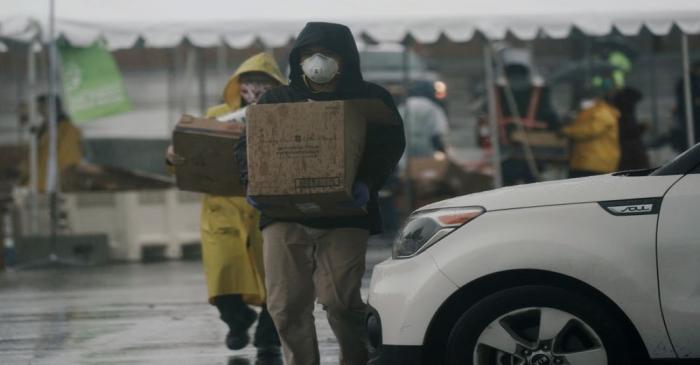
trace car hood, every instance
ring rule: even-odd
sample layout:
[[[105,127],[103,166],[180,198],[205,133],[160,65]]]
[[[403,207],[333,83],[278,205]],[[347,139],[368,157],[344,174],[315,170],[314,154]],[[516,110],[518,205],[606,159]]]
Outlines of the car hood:
[[[560,205],[617,200],[657,197],[662,197],[671,185],[679,179],[681,175],[665,176],[630,176],[609,174],[590,177],[555,181],[507,187],[458,197],[434,203],[419,209],[426,210],[456,207],[477,206],[483,207],[488,211],[556,205]]]

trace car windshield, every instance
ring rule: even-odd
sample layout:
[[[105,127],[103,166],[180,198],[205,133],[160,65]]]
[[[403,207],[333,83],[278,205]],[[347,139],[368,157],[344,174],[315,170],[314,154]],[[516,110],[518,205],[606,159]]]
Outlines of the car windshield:
[[[657,169],[650,174],[652,176],[680,175],[685,174],[693,169],[700,164],[700,142],[694,146],[678,156],[676,158]]]

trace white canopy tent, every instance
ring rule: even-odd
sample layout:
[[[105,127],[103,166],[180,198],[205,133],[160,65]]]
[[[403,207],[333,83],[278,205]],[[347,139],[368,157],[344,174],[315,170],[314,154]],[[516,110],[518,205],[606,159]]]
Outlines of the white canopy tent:
[[[365,3],[347,0],[275,0],[271,1],[189,0],[56,0],[56,36],[63,35],[75,45],[87,45],[103,37],[112,49],[132,47],[141,36],[150,47],[173,47],[186,38],[196,46],[209,47],[225,42],[233,48],[248,47],[257,37],[270,47],[283,45],[296,35],[305,22],[312,20],[336,21],[346,24],[357,34],[366,34],[379,41],[399,41],[409,34],[422,43],[435,42],[442,33],[454,41],[468,41],[479,31],[490,39],[503,39],[509,31],[520,39],[530,40],[540,36],[564,39],[574,27],[591,36],[603,36],[616,29],[624,35],[637,35],[644,26],[655,35],[667,35],[675,25],[688,34],[700,34],[700,0],[587,0],[505,0],[495,1],[465,0],[375,0]],[[48,1],[0,0],[0,36],[26,40],[30,33],[28,26],[35,21],[39,29],[48,30]]]
[[[509,33],[523,40],[530,40],[540,37],[567,38],[575,28],[588,36],[603,36],[615,31],[627,36],[638,35],[644,28],[656,35],[667,35],[676,27],[682,31],[686,82],[688,87],[688,55],[686,34],[700,34],[700,0],[505,0],[493,1],[471,0],[375,0],[368,2],[345,0],[280,0],[266,1],[196,0],[56,0],[54,18],[49,13],[51,0],[39,1],[0,0],[0,37],[26,42],[40,39],[44,42],[63,36],[76,46],[88,45],[102,38],[110,49],[130,48],[142,39],[147,47],[174,47],[186,40],[197,47],[212,47],[224,44],[234,48],[246,48],[258,40],[270,47],[285,46],[308,21],[318,20],[345,23],[357,36],[365,35],[378,41],[398,42],[409,35],[422,44],[435,42],[443,35],[455,42],[469,41],[478,33],[490,40],[504,39]],[[494,155],[497,187],[500,179],[497,151]],[[689,109],[687,115],[689,133],[692,137],[692,117]],[[487,65],[491,64],[491,47],[485,53]],[[495,132],[495,116],[492,109],[491,122]],[[493,145],[498,146],[496,134],[492,133]],[[51,26],[51,19],[55,19],[55,30]],[[488,65],[485,75],[492,74]],[[686,87],[687,99],[691,95]]]

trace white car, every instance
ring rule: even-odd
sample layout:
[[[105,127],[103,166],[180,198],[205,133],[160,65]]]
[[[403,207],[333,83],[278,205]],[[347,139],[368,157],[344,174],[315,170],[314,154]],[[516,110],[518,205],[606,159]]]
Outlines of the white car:
[[[416,210],[409,218],[394,246],[393,257],[374,267],[369,294],[370,313],[367,320],[373,364],[396,364],[593,365],[602,364],[621,365],[645,363],[649,359],[700,359],[700,143],[671,162],[656,170],[638,171],[504,188],[445,200]]]

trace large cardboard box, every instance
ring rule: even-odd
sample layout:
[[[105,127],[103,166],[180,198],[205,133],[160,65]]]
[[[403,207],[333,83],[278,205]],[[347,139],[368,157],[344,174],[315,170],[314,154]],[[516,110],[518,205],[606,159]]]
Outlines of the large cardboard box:
[[[366,212],[365,208],[349,208],[342,204],[352,199],[351,191],[364,150],[366,130],[380,123],[398,123],[393,112],[379,100],[350,100],[344,101],[310,102],[255,105],[248,108],[247,119],[249,194],[261,204],[266,215],[279,218],[293,218],[360,215]]]
[[[240,172],[235,157],[235,146],[243,134],[244,126],[240,123],[230,123],[220,122],[213,118],[198,118],[188,115],[183,115],[173,132],[173,145],[175,153],[185,158],[183,163],[175,166],[175,172],[177,187],[182,190],[200,192],[222,196],[245,196],[245,189],[240,183]]]

